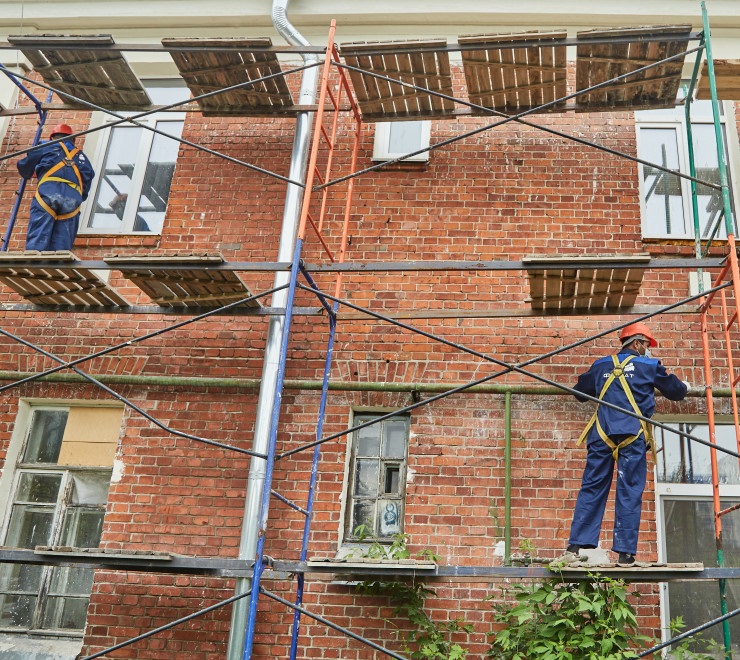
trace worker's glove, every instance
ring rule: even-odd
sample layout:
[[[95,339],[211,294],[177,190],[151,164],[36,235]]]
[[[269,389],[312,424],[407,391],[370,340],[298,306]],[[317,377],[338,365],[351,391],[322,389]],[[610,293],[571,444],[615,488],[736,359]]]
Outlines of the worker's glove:
[[[687,391],[691,389],[691,384],[687,381],[682,381],[685,386],[686,386],[687,390]]]

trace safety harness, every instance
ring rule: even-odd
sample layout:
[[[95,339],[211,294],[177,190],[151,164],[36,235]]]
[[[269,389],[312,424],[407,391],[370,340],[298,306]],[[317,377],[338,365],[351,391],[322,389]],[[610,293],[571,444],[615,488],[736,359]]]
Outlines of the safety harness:
[[[58,143],[65,152],[65,158],[60,161],[52,167],[39,179],[37,191],[35,195],[35,199],[44,209],[48,213],[56,220],[64,220],[72,218],[79,212],[80,205],[71,212],[63,214],[57,214],[45,201],[41,196],[38,189],[44,183],[50,181],[56,181],[64,183],[72,188],[82,195],[82,191],[83,183],[81,174],[73,158],[80,150],[76,147],[69,151],[63,141]],[[53,175],[65,166],[71,166],[78,180],[77,184],[69,180]]]
[[[618,459],[618,450],[627,446],[644,434],[648,446],[652,448],[655,456],[651,425],[640,418],[641,429],[639,433],[627,437],[618,444],[614,443],[602,428],[598,418],[598,403],[597,408],[580,437],[577,444],[582,444],[586,439],[591,428],[595,425],[600,438],[611,448],[614,460]],[[624,374],[625,367],[635,356],[630,354],[620,363],[617,356],[611,355],[615,367],[607,378],[597,398],[602,401],[606,392],[615,380],[619,381],[635,413],[642,417],[642,413],[637,405],[628,382]]]

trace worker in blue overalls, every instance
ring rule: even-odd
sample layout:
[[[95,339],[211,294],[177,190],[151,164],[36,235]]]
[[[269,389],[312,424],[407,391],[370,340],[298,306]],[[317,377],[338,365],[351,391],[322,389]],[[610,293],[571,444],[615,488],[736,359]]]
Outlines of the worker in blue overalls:
[[[603,516],[611,484],[615,462],[617,467],[615,515],[612,550],[618,554],[618,565],[634,565],[641,517],[642,498],[647,476],[647,448],[653,443],[649,422],[607,406],[599,405],[579,440],[587,442],[587,459],[573,517],[567,551],[552,562],[560,564],[586,560],[578,553],[582,549],[597,548]],[[621,348],[617,354],[599,359],[578,379],[575,390],[648,418],[654,414],[656,387],[668,400],[679,401],[686,396],[689,385],[667,371],[659,361],[651,356],[650,349],[658,345],[646,324],[640,322],[624,327],[620,334]],[[587,401],[586,397],[576,396],[579,401]]]
[[[71,250],[79,228],[80,205],[87,198],[95,172],[86,156],[75,144],[74,137],[68,137],[60,141],[43,145],[32,151],[16,165],[21,176],[28,179],[35,175],[38,179],[37,191],[31,203],[30,216],[26,240],[26,250],[52,251]],[[51,140],[74,134],[68,124],[59,124],[52,129]]]

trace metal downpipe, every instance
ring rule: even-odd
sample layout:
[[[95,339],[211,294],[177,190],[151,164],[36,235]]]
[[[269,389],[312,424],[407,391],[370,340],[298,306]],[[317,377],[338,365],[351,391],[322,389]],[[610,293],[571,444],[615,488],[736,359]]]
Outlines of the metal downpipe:
[[[268,446],[272,412],[276,394],[277,374],[281,350],[284,316],[271,316],[269,320],[253,443],[253,448],[260,453],[266,453]],[[250,467],[238,558],[254,559],[258,541],[260,508],[265,480],[265,463],[263,459],[253,458]],[[303,188],[289,183],[286,192],[281,235],[277,260],[287,262],[293,259],[302,201]],[[294,181],[305,182],[313,117],[313,113],[298,113],[288,178]],[[232,613],[227,660],[241,660],[244,648],[246,626],[249,614],[249,604],[245,599],[235,602]],[[309,46],[309,42],[299,34],[287,18],[287,7],[289,0],[273,0],[272,11],[272,22],[277,31],[292,46]],[[314,54],[302,54],[305,64],[314,63],[318,66],[305,70],[303,74],[298,103],[311,105],[315,102],[319,68],[319,57]],[[287,302],[287,289],[274,293],[271,306],[284,308]],[[251,589],[251,580],[247,578],[237,579],[236,593],[241,593]],[[283,286],[289,282],[290,273],[278,272],[275,276],[275,286]]]

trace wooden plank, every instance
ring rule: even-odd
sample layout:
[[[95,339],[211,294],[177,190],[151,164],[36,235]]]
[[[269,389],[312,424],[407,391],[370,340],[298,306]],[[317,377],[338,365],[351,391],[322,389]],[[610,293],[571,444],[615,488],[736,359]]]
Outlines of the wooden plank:
[[[632,307],[639,292],[645,267],[650,260],[650,255],[642,253],[637,255],[578,257],[566,255],[556,255],[544,257],[526,257],[523,262],[529,277],[531,302],[533,309],[544,309],[548,311],[572,312],[578,310],[600,311],[604,308],[617,309]],[[618,262],[634,262],[635,267],[607,269],[593,267]],[[546,270],[541,266],[552,266]]]
[[[62,92],[66,92],[87,102],[102,106],[127,106],[144,107],[152,104],[142,85],[120,52],[103,47],[116,44],[110,35],[72,36],[57,35],[21,36],[8,36],[8,42],[19,48],[29,60],[45,82]],[[64,102],[79,107],[87,106],[62,95]]]
[[[75,261],[76,257],[70,252],[26,252],[22,253],[5,253],[0,259],[0,281],[30,302],[41,305],[62,305],[127,306],[129,303],[105,282],[92,270],[84,268],[57,268],[44,266],[44,262]],[[17,261],[38,262],[38,266],[15,266]]]
[[[650,26],[609,30],[592,30],[578,33],[576,72],[576,89],[581,90],[631,72],[685,51],[687,42],[676,37],[688,37],[692,26],[684,25],[670,26]],[[675,105],[684,58],[672,60],[618,82],[577,98],[576,109],[582,112],[590,112],[603,110],[655,108]],[[590,43],[591,40],[611,37],[634,37],[634,41],[606,44]]]
[[[264,50],[273,44],[267,37],[250,39],[236,38],[192,38],[186,39],[168,38],[162,39],[162,44],[168,51],[194,96],[255,81],[253,85],[249,85],[197,100],[204,116],[245,115],[258,114],[267,110],[293,107],[293,101],[287,83],[281,73],[282,69],[275,53]],[[219,49],[228,46],[232,50],[206,50],[210,48]],[[266,80],[261,79],[266,76],[275,76]]]
[[[462,50],[463,63],[470,100],[479,105],[502,111],[518,111],[535,108],[556,98],[554,87],[555,81],[565,81],[566,76],[565,47],[556,44],[568,37],[565,31],[550,33],[529,32],[504,35],[479,35],[463,36],[458,39],[461,46],[481,46],[482,50]],[[510,48],[517,41],[530,41],[537,38],[541,44],[520,48]],[[548,112],[556,108],[547,108]]]
[[[532,308],[536,310],[542,310],[544,307],[543,301],[544,287],[544,275],[545,271],[539,270],[531,270],[527,272],[528,276],[530,289],[530,300]]]
[[[418,87],[440,92],[453,97],[453,89],[448,54],[442,48],[446,47],[446,41],[441,38],[427,41],[367,43],[363,42],[340,45],[341,54],[347,64],[364,69],[369,72],[412,84]],[[453,114],[455,105],[453,101],[433,96],[424,91],[394,84],[386,80],[369,75],[349,72],[363,116],[379,120],[399,118],[420,118]]]
[[[169,254],[144,256],[138,257],[111,255],[105,258],[106,263],[120,267],[122,274],[144,292],[156,303],[162,306],[211,307],[218,307],[253,295],[235,272],[189,268],[189,265],[201,265],[205,263],[224,263],[223,257],[219,254],[205,254],[175,253]],[[157,269],[158,264],[179,265],[183,267],[175,269]],[[257,308],[261,306],[257,299],[243,303],[247,307]]]
[[[718,99],[723,100],[740,100],[740,60],[733,60],[715,59],[714,64],[715,80],[717,91]],[[697,99],[704,100],[711,99],[708,72],[708,66],[705,60],[702,65],[701,72],[697,87]]]

